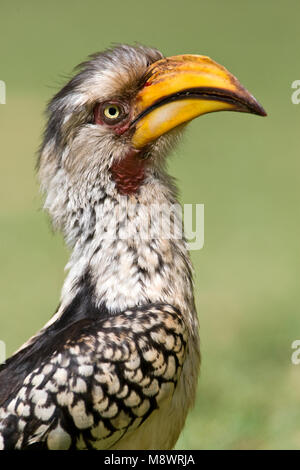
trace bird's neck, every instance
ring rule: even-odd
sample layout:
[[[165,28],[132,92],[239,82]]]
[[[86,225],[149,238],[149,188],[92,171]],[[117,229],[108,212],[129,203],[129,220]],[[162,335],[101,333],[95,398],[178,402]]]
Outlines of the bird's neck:
[[[89,192],[89,201],[69,213],[67,238],[73,243],[73,251],[67,267],[69,271],[62,290],[61,310],[70,304],[84,283],[89,283],[89,289],[93,294],[96,303],[104,305],[110,312],[116,312],[139,304],[164,302],[185,310],[193,305],[193,296],[191,266],[182,231],[181,211],[169,182],[153,177],[139,189],[137,194],[131,195],[102,193],[94,189]]]

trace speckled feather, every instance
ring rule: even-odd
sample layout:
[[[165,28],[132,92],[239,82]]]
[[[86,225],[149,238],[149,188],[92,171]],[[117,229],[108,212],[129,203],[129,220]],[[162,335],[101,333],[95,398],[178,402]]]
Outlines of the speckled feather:
[[[47,447],[51,449],[87,448],[111,448],[123,437],[129,438],[136,429],[156,410],[164,406],[164,402],[172,396],[180,374],[186,352],[187,332],[179,313],[172,306],[158,305],[140,309],[128,310],[112,317],[85,320],[81,320],[64,331],[68,340],[45,359],[41,350],[41,358],[37,367],[26,376],[22,385],[13,398],[7,399],[0,413],[0,446],[9,449],[38,448]],[[165,436],[167,441],[174,441],[174,435]],[[149,435],[149,443],[144,446],[150,448],[152,439]]]

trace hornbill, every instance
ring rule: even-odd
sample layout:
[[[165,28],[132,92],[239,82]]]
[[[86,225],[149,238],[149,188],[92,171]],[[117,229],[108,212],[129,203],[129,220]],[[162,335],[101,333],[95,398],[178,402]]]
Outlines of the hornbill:
[[[45,207],[52,219],[54,227],[60,229],[72,251],[58,309],[47,324],[2,365],[0,371],[0,449],[173,449],[184,425],[187,414],[194,402],[200,361],[198,323],[193,294],[192,268],[185,237],[150,236],[142,233],[145,226],[158,226],[158,217],[168,218],[167,212],[177,203],[176,186],[166,170],[166,156],[179,139],[186,124],[194,118],[205,113],[223,110],[247,112],[263,116],[266,112],[232,74],[208,57],[199,55],[182,55],[165,58],[158,50],[142,46],[119,45],[104,52],[95,54],[79,66],[74,77],[54,96],[47,108],[48,118],[37,166],[42,189],[45,193]],[[174,210],[169,218],[174,229],[182,224],[181,215]],[[154,205],[162,210],[158,214],[154,211],[148,218],[148,210]]]

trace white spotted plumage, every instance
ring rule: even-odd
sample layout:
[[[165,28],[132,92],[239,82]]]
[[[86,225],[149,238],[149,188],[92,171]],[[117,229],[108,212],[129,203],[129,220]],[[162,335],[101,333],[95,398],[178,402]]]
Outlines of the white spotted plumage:
[[[30,429],[33,415],[36,422],[28,437],[25,431],[23,440],[19,439],[15,446],[23,448],[42,439],[51,449],[65,447],[97,448],[99,444],[104,448],[117,445],[117,437],[122,431],[129,443],[136,441],[136,434],[130,434],[151,411],[159,418],[155,410],[164,408],[168,402],[169,411],[174,413],[176,405],[176,393],[172,394],[180,378],[186,352],[188,332],[178,312],[169,308],[167,313],[162,306],[160,318],[156,308],[138,312],[142,324],[148,323],[143,321],[143,316],[152,319],[149,326],[144,326],[143,332],[148,341],[144,345],[144,351],[140,350],[136,340],[138,333],[133,332],[129,322],[118,327],[118,317],[113,317],[112,321],[106,320],[106,329],[114,332],[121,341],[112,345],[113,349],[130,351],[128,358],[116,355],[114,359],[104,359],[103,353],[106,347],[106,337],[98,336],[97,329],[101,327],[101,319],[88,333],[82,332],[75,340],[80,350],[79,355],[72,358],[72,370],[60,366],[69,356],[69,347],[64,347],[63,351],[49,358],[47,363],[43,363],[26,377],[25,384],[13,400],[8,400],[7,413],[1,420],[2,428],[10,415],[22,415],[23,429]],[[165,338],[171,334],[177,338],[181,346],[177,353],[165,348]],[[168,443],[176,442],[178,430],[173,421],[168,428]],[[150,448],[158,446],[159,436],[150,434],[145,441],[145,447]],[[77,432],[66,430],[63,417],[67,411]],[[160,330],[160,334],[150,341],[149,331]],[[130,319],[130,314],[136,319],[136,311],[126,311],[126,318]],[[86,362],[85,366],[81,365],[81,358],[84,351]],[[86,374],[89,367],[95,369],[93,374]],[[177,409],[177,419],[183,419]],[[49,368],[49,363],[56,364]],[[63,443],[57,437],[61,436]],[[46,375],[41,372],[49,371]],[[4,436],[9,439],[7,432]],[[89,399],[84,397],[88,393]],[[26,409],[26,413],[19,412]],[[93,441],[96,434],[97,440]]]

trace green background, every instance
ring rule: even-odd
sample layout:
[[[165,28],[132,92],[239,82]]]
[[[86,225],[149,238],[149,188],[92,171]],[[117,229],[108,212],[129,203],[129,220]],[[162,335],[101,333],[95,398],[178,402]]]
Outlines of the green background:
[[[42,326],[56,309],[64,276],[64,267],[69,255],[59,234],[53,236],[47,216],[43,212],[34,168],[44,122],[43,111],[46,103],[70,75],[74,66],[91,53],[102,50],[114,43],[141,43],[157,47],[166,55],[186,53],[206,54],[227,67],[256,97],[269,113],[267,118],[235,113],[217,113],[201,117],[190,125],[183,142],[169,161],[170,172],[177,177],[183,203],[205,204],[205,247],[192,253],[195,270],[195,290],[200,321],[203,362],[196,404],[177,445],[178,449],[239,449],[300,448],[300,367],[291,363],[291,342],[300,337],[299,292],[299,134],[300,107],[291,103],[291,83],[300,78],[299,61],[299,25],[300,3],[296,1],[173,0],[129,1],[12,1],[0,0],[0,78],[7,84],[7,105],[0,105],[0,339],[5,341],[9,355]]]

